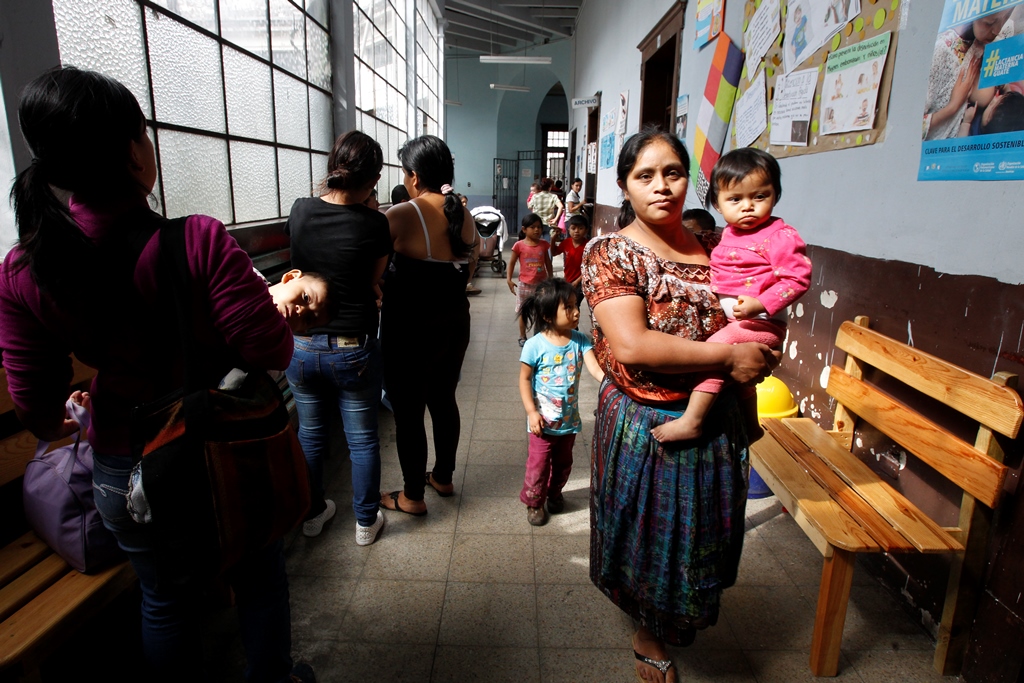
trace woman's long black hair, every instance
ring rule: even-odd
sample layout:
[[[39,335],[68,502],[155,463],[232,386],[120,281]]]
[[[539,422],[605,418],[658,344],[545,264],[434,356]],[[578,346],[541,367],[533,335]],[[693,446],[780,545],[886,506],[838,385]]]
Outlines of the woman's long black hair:
[[[342,190],[355,190],[364,189],[369,185],[375,183],[383,167],[383,155],[380,145],[372,138],[363,132],[353,130],[338,137],[328,158],[328,173],[322,184],[326,188]]]
[[[661,140],[670,146],[679,158],[687,172],[690,167],[690,158],[683,142],[674,134],[658,126],[645,126],[641,131],[627,139],[620,153],[617,169],[617,177],[621,187],[625,188],[627,179],[643,149],[654,141]],[[624,199],[620,211],[618,219],[618,228],[625,228],[636,219],[635,213],[628,199]]]
[[[81,276],[81,264],[89,262],[89,253],[96,248],[73,220],[66,205],[53,191],[54,187],[71,193],[84,202],[100,205],[115,203],[148,192],[149,188],[142,188],[131,172],[130,145],[145,137],[145,119],[136,99],[124,85],[101,74],[69,67],[60,67],[46,72],[28,84],[22,93],[19,114],[20,127],[33,156],[32,164],[17,175],[10,194],[18,226],[20,254],[14,264],[16,268],[28,266],[38,286],[59,300],[72,291],[74,281]]]
[[[425,135],[406,142],[398,151],[398,157],[404,169],[416,173],[422,186],[432,191],[440,193],[443,185],[451,185],[454,178],[454,164],[450,150],[442,140],[434,136]],[[468,256],[472,251],[474,244],[465,242],[462,238],[465,210],[455,193],[451,192],[444,196],[443,210],[448,222],[449,230],[448,236],[453,254],[457,256]]]

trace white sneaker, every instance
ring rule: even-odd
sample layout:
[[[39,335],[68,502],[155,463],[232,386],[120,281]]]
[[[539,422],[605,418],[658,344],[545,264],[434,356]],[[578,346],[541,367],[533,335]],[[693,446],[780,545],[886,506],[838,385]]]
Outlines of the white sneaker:
[[[379,508],[375,522],[369,526],[362,526],[357,521],[356,530],[356,539],[357,545],[364,546],[374,543],[382,529],[385,523],[385,517]]]
[[[315,537],[320,534],[325,523],[334,517],[336,513],[336,505],[332,500],[326,499],[326,506],[325,510],[315,517],[304,522],[302,528],[303,535],[307,537]]]

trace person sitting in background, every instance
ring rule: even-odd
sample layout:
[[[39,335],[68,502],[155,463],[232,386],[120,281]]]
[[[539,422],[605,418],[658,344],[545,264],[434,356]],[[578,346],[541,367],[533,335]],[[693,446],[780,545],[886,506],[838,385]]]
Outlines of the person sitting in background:
[[[410,196],[408,190],[402,185],[400,184],[393,187],[391,191],[391,202],[392,206],[402,203],[410,201]]]
[[[710,232],[714,232],[716,228],[716,222],[712,214],[707,210],[700,208],[686,209],[682,215],[682,222],[683,226],[692,232],[697,233],[705,231]]]

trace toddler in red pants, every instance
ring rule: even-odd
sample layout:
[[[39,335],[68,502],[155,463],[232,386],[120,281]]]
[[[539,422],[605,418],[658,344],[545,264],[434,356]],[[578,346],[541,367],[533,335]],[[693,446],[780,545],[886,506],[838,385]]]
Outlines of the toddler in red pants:
[[[707,197],[709,204],[721,213],[727,224],[720,241],[710,255],[711,287],[718,297],[729,323],[705,341],[732,344],[757,341],[773,348],[781,344],[786,332],[785,310],[808,290],[812,264],[806,253],[806,246],[794,228],[771,214],[781,195],[781,172],[778,162],[768,153],[752,148],[743,148],[732,151],[721,157],[712,170]],[[700,436],[703,422],[723,384],[721,374],[702,377],[691,393],[683,416],[652,429],[652,435],[660,442],[690,440]],[[743,393],[751,442],[759,436],[755,393],[751,387]]]
[[[520,392],[528,418],[529,444],[525,481],[519,498],[527,505],[527,521],[536,527],[546,522],[545,501],[548,512],[559,513],[564,507],[562,490],[571,472],[573,446],[576,436],[582,429],[578,405],[578,393],[583,364],[599,382],[605,376],[596,359],[591,340],[575,329],[580,318],[575,288],[562,278],[544,280],[538,284],[533,294],[525,300],[520,313],[527,327],[533,327],[537,333],[526,342],[521,353]]]

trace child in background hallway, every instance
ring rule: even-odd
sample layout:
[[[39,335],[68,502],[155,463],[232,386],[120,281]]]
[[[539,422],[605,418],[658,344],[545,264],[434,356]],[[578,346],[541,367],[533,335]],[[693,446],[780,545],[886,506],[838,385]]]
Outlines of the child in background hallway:
[[[686,209],[682,215],[682,223],[684,227],[694,233],[707,232],[714,232],[716,228],[716,222],[713,216],[709,211],[700,208]]]
[[[581,270],[583,253],[585,247],[590,237],[590,227],[585,217],[581,215],[570,216],[566,224],[570,239],[566,240],[559,237],[551,248],[551,258],[563,253],[563,263],[564,279],[575,289],[578,304],[582,304],[583,300],[582,289],[582,274]]]
[[[771,214],[781,195],[781,170],[774,157],[758,149],[745,148],[731,151],[719,159],[712,171],[707,199],[728,223],[710,258],[712,290],[718,295],[729,324],[706,341],[733,344],[753,341],[777,348],[786,334],[785,309],[807,292],[812,268],[805,245],[795,229]],[[660,442],[690,440],[700,436],[703,422],[723,384],[721,376],[710,376],[694,387],[683,415],[674,421],[656,427],[651,433]],[[757,418],[755,391],[751,387],[745,403],[751,442],[761,433]]]
[[[520,315],[524,301],[532,295],[537,284],[552,276],[552,269],[549,251],[549,243],[541,238],[543,224],[541,218],[536,213],[529,213],[523,218],[520,239],[513,246],[507,270],[507,281],[510,291],[516,295],[516,313]],[[526,338],[526,326],[523,316],[519,316],[519,347],[525,346]],[[517,261],[520,265],[519,286],[512,279]]]
[[[527,521],[535,527],[546,522],[545,501],[548,513],[557,514],[564,509],[562,490],[571,472],[573,443],[582,426],[577,402],[583,363],[599,383],[605,376],[596,359],[591,340],[575,329],[579,320],[578,298],[573,286],[564,279],[556,278],[540,282],[533,295],[524,301],[519,318],[538,332],[525,345],[522,352],[519,388],[528,419],[529,445],[524,485],[519,497],[527,507]]]

